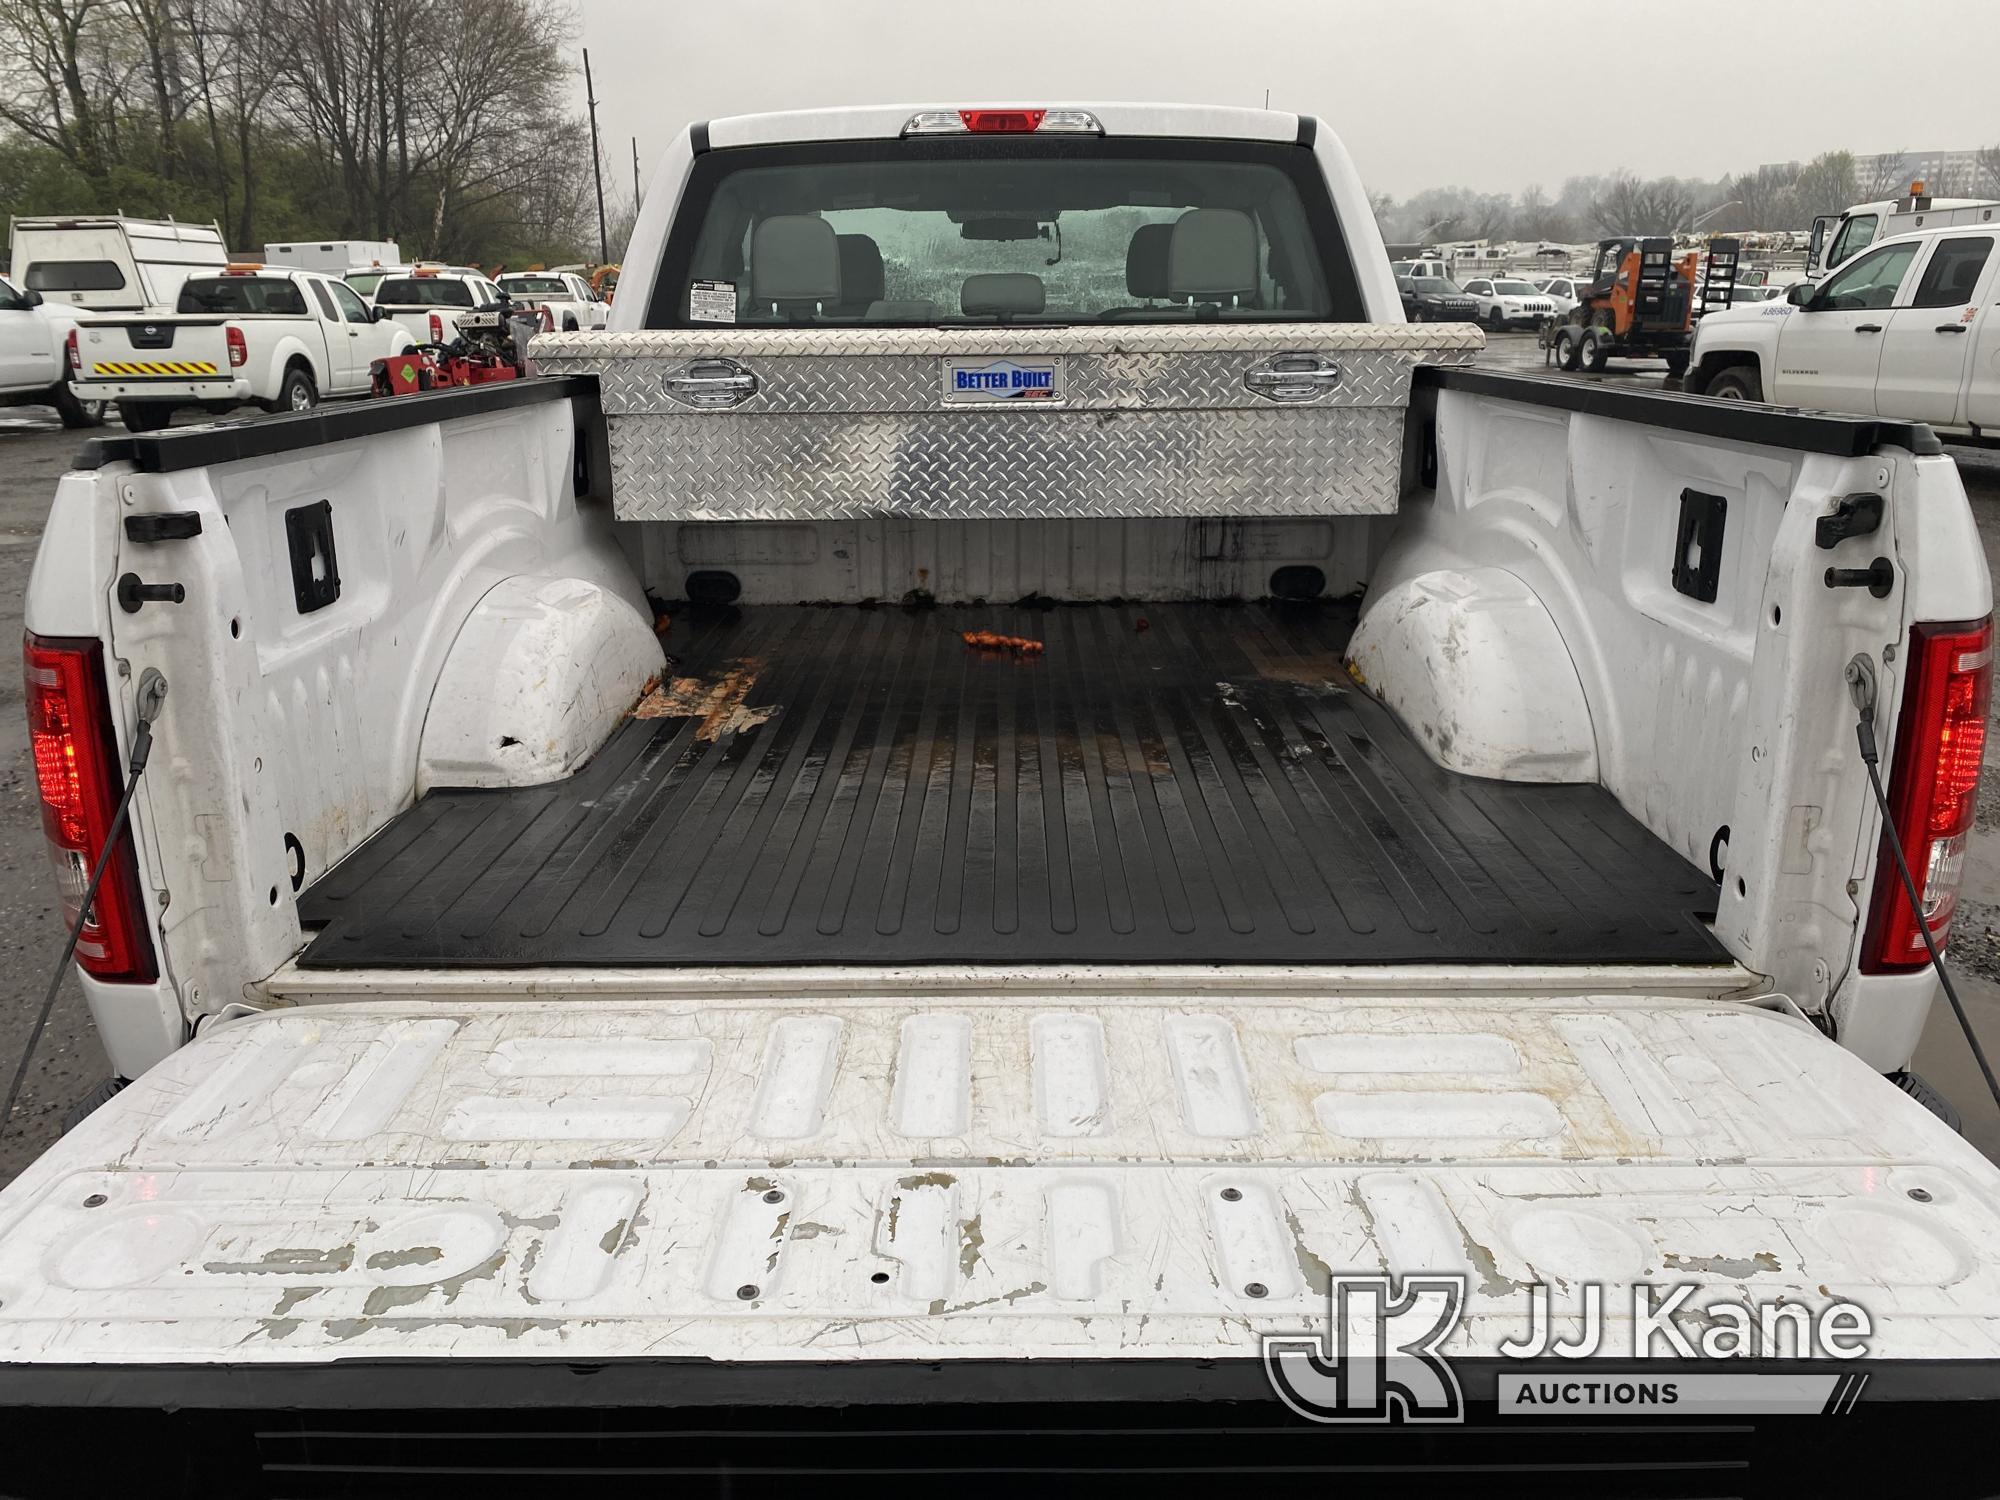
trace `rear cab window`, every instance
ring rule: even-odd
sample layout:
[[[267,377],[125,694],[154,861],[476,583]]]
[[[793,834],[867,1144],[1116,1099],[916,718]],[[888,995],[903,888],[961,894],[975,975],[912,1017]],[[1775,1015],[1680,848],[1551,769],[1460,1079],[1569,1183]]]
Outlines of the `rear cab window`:
[[[266,314],[304,316],[308,310],[304,296],[297,284],[288,279],[242,276],[191,278],[183,284],[176,303],[176,312],[186,314]]]
[[[715,325],[832,326],[859,323],[906,326],[1200,321],[1363,321],[1367,316],[1347,246],[1310,149],[1266,141],[951,138],[849,141],[719,149],[697,157],[648,313],[648,327],[679,328]]]
[[[393,277],[384,279],[376,289],[375,300],[378,306],[439,306],[468,308],[474,305],[471,287],[464,280],[436,277]]]

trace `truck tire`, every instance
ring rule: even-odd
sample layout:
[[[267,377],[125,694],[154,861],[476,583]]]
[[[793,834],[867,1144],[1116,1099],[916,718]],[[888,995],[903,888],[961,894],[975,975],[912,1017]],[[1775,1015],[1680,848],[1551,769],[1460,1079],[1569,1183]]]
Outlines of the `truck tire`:
[[[301,366],[295,365],[287,369],[277,398],[267,405],[269,410],[280,413],[309,411],[319,403],[319,394],[310,372]]]
[[[127,1086],[128,1080],[113,1076],[102,1081],[66,1111],[61,1128],[64,1135],[70,1133],[91,1114]]]
[[[97,427],[104,423],[108,403],[102,400],[88,401],[79,400],[64,383],[55,387],[50,398],[64,428],[75,429]]]
[[[573,315],[566,315],[562,325],[562,331],[572,332],[579,331],[579,326],[577,321]]]
[[[1717,399],[1759,402],[1764,400],[1759,372],[1753,365],[1736,365],[1725,369],[1708,381],[1704,394]]]
[[[139,433],[153,432],[166,428],[171,422],[174,410],[170,405],[154,402],[139,402],[119,401],[119,408],[122,421],[128,431]]]
[[[1601,332],[1594,328],[1584,329],[1578,341],[1578,352],[1580,363],[1592,373],[1600,373],[1606,368],[1610,354]]]

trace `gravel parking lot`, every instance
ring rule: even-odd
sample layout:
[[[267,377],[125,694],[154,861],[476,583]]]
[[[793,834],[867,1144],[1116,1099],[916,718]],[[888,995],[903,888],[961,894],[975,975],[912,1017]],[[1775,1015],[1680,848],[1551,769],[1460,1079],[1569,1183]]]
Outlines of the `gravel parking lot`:
[[[65,934],[46,863],[17,671],[0,673],[0,968],[0,1087],[11,1073]],[[0,634],[18,640],[27,578],[55,486],[86,434],[63,431],[49,409],[0,408]],[[107,1075],[108,1067],[72,977],[66,984],[11,1126],[0,1146],[0,1183],[10,1178],[58,1135],[65,1112]],[[1991,743],[1954,950],[1961,992],[1988,1048],[2000,1055],[2000,754]],[[1916,1067],[1964,1112],[1967,1135],[1989,1155],[2000,1161],[2000,1120],[1947,1009],[1937,1007],[1918,1054]],[[1992,570],[2000,574],[2000,452],[1955,448]],[[1504,368],[1540,369],[1544,361],[1530,334],[1490,335],[1485,363]],[[1657,386],[1665,370],[1646,362],[1579,379]],[[115,419],[106,432],[122,432]]]

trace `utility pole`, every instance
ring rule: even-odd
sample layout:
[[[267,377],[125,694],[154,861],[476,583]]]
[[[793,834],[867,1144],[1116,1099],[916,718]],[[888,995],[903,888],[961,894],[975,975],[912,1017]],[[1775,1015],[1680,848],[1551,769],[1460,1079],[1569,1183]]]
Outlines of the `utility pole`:
[[[636,212],[641,200],[640,163],[637,139],[635,135],[632,139],[632,150],[634,189],[634,204]]]
[[[592,149],[594,179],[600,235],[600,250],[599,265],[608,263],[608,230],[606,222],[596,107],[589,60],[588,49],[583,48],[583,57]]]

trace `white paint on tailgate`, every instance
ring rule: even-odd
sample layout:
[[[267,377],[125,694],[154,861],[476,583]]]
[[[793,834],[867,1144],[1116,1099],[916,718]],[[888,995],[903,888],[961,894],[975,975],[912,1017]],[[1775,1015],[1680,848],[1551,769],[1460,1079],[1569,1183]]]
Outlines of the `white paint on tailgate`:
[[[1062,996],[957,991],[939,1007],[913,996],[361,1002],[277,1011],[214,1028],[101,1109],[0,1195],[0,1360],[294,1363],[377,1356],[832,1358],[1250,1356],[1257,1332],[1297,1329],[1320,1317],[1331,1270],[1458,1271],[1471,1278],[1462,1352],[1524,1332],[1530,1282],[1699,1282],[1706,1297],[1854,1298],[1873,1312],[1882,1357],[2000,1356],[2000,1266],[1982,1252],[2000,1233],[1994,1169],[1922,1109],[1806,1026],[1771,1012],[1708,1001],[1553,998],[1453,1003],[1223,994]]]

